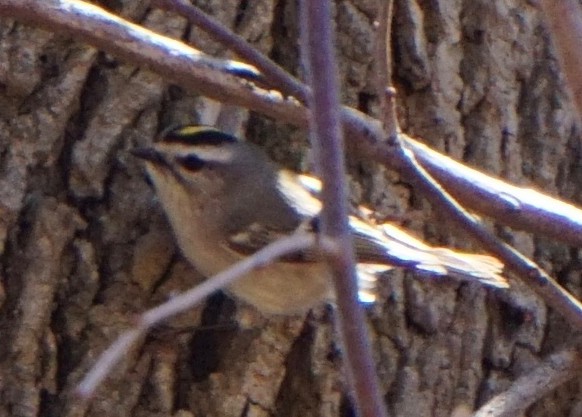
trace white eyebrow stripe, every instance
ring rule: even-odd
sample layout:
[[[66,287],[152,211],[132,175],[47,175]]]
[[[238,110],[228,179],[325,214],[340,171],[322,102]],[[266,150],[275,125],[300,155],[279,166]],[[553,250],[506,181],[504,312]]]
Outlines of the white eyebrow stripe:
[[[220,147],[208,145],[209,146],[200,146],[184,147],[184,149],[176,153],[181,157],[186,157],[190,155],[193,155],[200,159],[204,161],[211,162],[226,163],[232,161],[234,155],[233,150],[226,147]]]

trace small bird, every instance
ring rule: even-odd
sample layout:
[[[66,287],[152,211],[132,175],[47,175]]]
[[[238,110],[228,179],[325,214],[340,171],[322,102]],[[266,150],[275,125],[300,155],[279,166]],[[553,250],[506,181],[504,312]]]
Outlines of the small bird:
[[[145,161],[146,168],[175,235],[178,245],[186,259],[203,274],[209,277],[218,273],[281,237],[289,235],[300,228],[317,233],[321,203],[317,197],[322,185],[316,178],[280,168],[257,146],[208,126],[184,126],[167,131],[150,147],[133,149],[131,153]],[[375,301],[374,289],[378,273],[396,267],[403,267],[434,276],[446,276],[478,282],[497,288],[505,288],[509,286],[502,274],[503,265],[491,256],[472,254],[428,246],[392,224],[377,224],[364,214],[370,211],[362,207],[349,218],[358,265],[360,300],[367,302]],[[314,250],[285,258],[242,277],[228,288],[229,292],[268,314],[292,314],[307,310],[331,295],[332,287],[328,268]]]

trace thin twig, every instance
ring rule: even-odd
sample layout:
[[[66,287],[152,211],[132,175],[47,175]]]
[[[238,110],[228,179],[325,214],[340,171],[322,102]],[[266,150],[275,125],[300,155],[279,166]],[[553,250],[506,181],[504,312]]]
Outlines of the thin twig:
[[[264,266],[287,254],[307,249],[315,244],[315,238],[312,234],[298,233],[275,241],[254,254],[235,264],[228,269],[203,282],[199,285],[142,314],[137,320],[135,327],[123,333],[101,356],[79,385],[77,389],[77,394],[84,398],[91,397],[98,386],[127,352],[130,347],[151,327],[175,315],[188,310],[216,291],[226,287],[253,270]],[[324,245],[324,249],[329,247]]]
[[[327,259],[334,278],[336,300],[338,307],[337,323],[340,333],[348,378],[358,415],[362,417],[380,417],[387,416],[387,411],[381,395],[365,324],[364,313],[358,299],[358,290],[355,255],[350,234],[348,215],[345,163],[341,123],[338,80],[338,70],[334,54],[334,38],[331,27],[331,0],[318,1],[304,0],[300,4],[301,48],[303,60],[313,93],[309,100],[312,116],[311,128],[313,146],[317,164],[323,185],[321,196],[323,204],[322,213],[322,236],[328,236],[335,241],[340,249],[334,253],[329,253]]]
[[[235,53],[244,61],[251,62],[257,67],[271,86],[276,86],[276,89],[290,96],[293,96],[305,103],[308,93],[308,88],[285,70],[255,48],[250,45],[241,37],[224,26],[205,13],[197,7],[183,0],[154,0],[152,5],[166,10],[175,12],[187,18],[190,22],[209,34],[217,41],[226,46]]]
[[[491,399],[476,412],[472,417],[511,417],[523,415],[528,407],[567,381],[579,375],[582,368],[582,363],[578,348],[569,348],[551,355],[532,371],[514,381],[509,389]]]
[[[384,0],[379,3],[379,10],[377,22],[378,26],[376,41],[377,88],[376,89],[379,98],[381,111],[381,119],[383,123],[383,127],[387,137],[391,136],[399,131],[396,115],[395,104],[395,96],[396,92],[392,86],[392,62],[391,35],[393,11],[393,0]]]
[[[126,355],[136,341],[144,335],[147,329],[138,327],[131,330],[126,331],[111,344],[105,352],[103,352],[97,361],[83,379],[76,389],[76,393],[82,398],[91,398],[97,388],[119,362],[124,355]]]

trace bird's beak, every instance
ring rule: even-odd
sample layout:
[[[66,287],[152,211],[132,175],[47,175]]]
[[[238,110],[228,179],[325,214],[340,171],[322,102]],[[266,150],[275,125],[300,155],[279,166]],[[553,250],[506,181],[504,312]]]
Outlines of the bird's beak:
[[[163,157],[158,151],[153,148],[149,147],[139,147],[137,148],[130,149],[130,153],[134,156],[152,163],[155,165],[168,165]]]

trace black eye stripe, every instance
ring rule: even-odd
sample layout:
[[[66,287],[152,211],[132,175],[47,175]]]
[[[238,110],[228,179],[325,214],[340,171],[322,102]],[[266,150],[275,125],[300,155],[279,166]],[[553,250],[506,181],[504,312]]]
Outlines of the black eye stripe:
[[[203,168],[206,164],[206,162],[195,155],[191,154],[189,155],[176,157],[176,161],[180,166],[189,171],[196,172]]]

